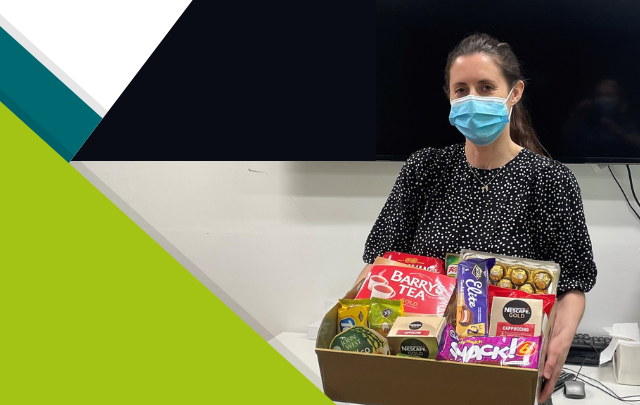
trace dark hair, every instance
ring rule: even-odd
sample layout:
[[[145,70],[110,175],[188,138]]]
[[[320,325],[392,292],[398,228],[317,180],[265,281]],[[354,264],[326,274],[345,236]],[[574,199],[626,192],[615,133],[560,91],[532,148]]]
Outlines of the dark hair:
[[[448,56],[445,71],[445,84],[444,89],[447,96],[449,96],[450,70],[453,63],[459,56],[467,56],[480,53],[488,55],[498,66],[508,84],[512,87],[519,81],[526,82],[521,73],[520,64],[509,45],[483,33],[478,33],[469,36],[460,41]],[[510,135],[514,142],[540,155],[544,155],[546,151],[540,142],[532,126],[529,114],[521,99],[513,108],[511,115]]]

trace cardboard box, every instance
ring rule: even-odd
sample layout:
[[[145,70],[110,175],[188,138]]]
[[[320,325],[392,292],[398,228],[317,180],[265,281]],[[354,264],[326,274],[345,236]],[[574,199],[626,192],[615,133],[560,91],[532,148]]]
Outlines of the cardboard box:
[[[363,404],[380,405],[417,404],[415,403],[493,405],[505,403],[512,405],[537,405],[537,397],[540,390],[541,372],[536,370],[513,368],[479,364],[466,364],[425,359],[335,351],[329,349],[330,342],[336,334],[337,310],[339,306],[335,305],[325,316],[321,324],[316,343],[316,351],[325,395],[334,401]],[[555,308],[553,308],[544,336],[550,336],[549,328],[555,316]],[[344,298],[354,298],[362,282],[348,293]],[[546,356],[546,338],[540,353],[541,359]]]
[[[640,346],[637,342],[633,342],[621,340],[615,351],[613,358],[613,369],[616,380],[619,384],[630,385],[640,385]]]

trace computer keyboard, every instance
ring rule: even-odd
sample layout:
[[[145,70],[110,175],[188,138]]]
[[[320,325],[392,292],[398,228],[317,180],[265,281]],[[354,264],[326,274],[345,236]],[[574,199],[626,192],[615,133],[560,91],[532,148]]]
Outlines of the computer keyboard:
[[[579,333],[574,336],[573,341],[568,354],[566,362],[567,364],[586,365],[599,365],[599,353],[607,347],[611,341],[611,337],[607,336],[590,336],[586,334]]]
[[[603,350],[608,346],[611,341],[611,337],[607,336],[606,337],[600,336],[590,336],[587,334],[576,334],[573,339],[571,348],[589,349],[593,350],[594,348],[599,352]]]

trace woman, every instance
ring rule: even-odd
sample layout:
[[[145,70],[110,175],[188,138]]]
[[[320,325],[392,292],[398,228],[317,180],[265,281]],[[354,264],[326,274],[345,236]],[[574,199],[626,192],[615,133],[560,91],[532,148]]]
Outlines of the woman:
[[[366,277],[375,258],[390,250],[442,258],[449,252],[459,252],[464,248],[540,260],[551,260],[560,264],[562,273],[558,283],[557,314],[549,344],[543,375],[548,380],[539,399],[541,403],[550,398],[585,308],[585,294],[595,285],[596,271],[590,240],[585,222],[579,186],[572,172],[562,164],[546,157],[533,129],[527,112],[521,101],[525,85],[518,62],[510,47],[485,34],[474,34],[462,40],[449,55],[445,72],[445,91],[451,102],[450,122],[467,138],[466,142],[442,149],[426,148],[414,153],[405,163],[389,197],[368,238],[363,258],[367,264],[355,283]]]

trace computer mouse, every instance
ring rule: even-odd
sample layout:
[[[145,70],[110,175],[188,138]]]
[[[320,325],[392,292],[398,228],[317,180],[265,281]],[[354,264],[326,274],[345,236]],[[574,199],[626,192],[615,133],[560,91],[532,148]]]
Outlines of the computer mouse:
[[[571,380],[564,383],[564,393],[565,397],[573,399],[583,399],[586,395],[585,390],[585,386],[584,382],[575,380]]]

